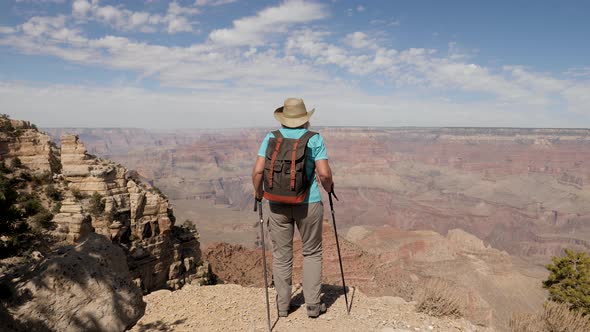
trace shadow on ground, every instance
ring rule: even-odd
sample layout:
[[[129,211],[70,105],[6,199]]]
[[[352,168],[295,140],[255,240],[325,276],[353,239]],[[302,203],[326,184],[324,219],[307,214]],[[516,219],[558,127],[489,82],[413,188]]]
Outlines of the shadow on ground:
[[[145,306],[140,291],[133,283],[129,274],[124,252],[104,237],[96,234],[91,234],[77,245],[69,245],[61,247],[46,259],[38,263],[22,265],[1,276],[0,281],[0,323],[3,331],[51,331],[67,329],[69,331],[100,331],[129,328],[144,314]]]

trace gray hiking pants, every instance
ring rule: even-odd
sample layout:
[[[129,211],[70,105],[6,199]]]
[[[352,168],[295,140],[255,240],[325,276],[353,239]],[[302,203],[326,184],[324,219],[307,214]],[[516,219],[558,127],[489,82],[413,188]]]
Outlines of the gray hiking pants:
[[[302,239],[303,269],[303,291],[306,304],[312,305],[320,303],[322,264],[322,228],[324,207],[322,202],[297,205],[269,204],[269,226],[272,243],[273,259],[273,278],[278,297],[278,310],[285,311],[289,309],[292,287],[293,245],[294,225],[296,224]]]

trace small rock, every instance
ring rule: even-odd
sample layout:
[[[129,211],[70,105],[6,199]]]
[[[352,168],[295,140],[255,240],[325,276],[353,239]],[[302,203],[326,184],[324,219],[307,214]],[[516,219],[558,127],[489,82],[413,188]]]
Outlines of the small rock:
[[[38,251],[33,251],[31,254],[31,258],[35,261],[37,262],[42,260],[45,257]]]

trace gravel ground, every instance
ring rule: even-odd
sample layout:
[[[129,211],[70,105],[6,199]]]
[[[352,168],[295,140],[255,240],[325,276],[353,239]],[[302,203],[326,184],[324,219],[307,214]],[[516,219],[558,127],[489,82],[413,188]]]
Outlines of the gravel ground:
[[[146,313],[131,331],[267,331],[264,288],[249,288],[231,284],[210,286],[198,286],[188,285],[180,290],[173,292],[165,290],[154,292],[144,297],[147,304]],[[415,312],[414,304],[397,297],[368,297],[352,288],[348,295],[351,306],[350,315],[346,313],[345,300],[340,287],[324,285],[323,301],[328,305],[328,312],[315,319],[307,318],[301,287],[294,287],[292,303],[298,307],[286,318],[278,318],[274,300],[275,294],[274,289],[269,289],[271,312],[271,322],[274,331],[379,331],[383,332],[422,331],[493,331],[492,329],[475,326],[463,319],[444,318],[440,319]]]

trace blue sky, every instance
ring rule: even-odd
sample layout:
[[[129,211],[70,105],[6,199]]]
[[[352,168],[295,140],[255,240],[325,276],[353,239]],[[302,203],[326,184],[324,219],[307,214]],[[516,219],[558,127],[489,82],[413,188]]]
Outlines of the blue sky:
[[[561,127],[590,127],[590,117],[590,5],[588,1],[324,1],[299,0],[265,1],[224,0],[148,0],[126,1],[90,0],[7,0],[0,2],[0,108],[14,118],[28,119],[43,127],[115,127],[176,128],[272,126],[276,124],[271,112],[287,97],[302,97],[309,108],[317,108],[311,124],[326,126],[457,126]]]

